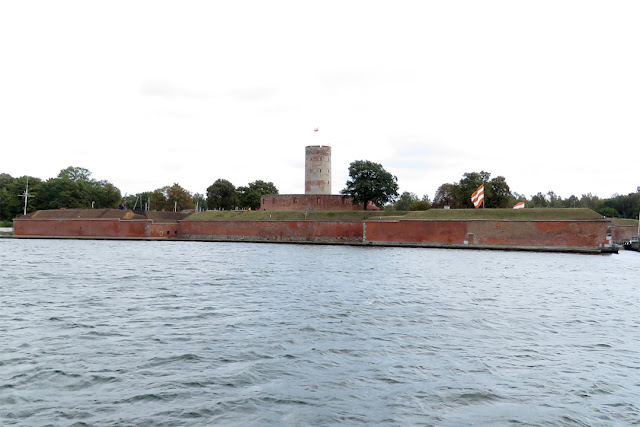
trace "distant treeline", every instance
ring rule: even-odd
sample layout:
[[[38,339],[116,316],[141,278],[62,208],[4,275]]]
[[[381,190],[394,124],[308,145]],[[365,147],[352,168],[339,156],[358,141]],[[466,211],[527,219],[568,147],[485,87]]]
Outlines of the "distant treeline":
[[[516,192],[512,192],[505,178],[501,176],[492,178],[490,173],[482,171],[465,173],[458,183],[443,183],[437,190],[432,203],[426,195],[421,199],[415,194],[407,192],[403,193],[391,207],[397,210],[424,210],[425,203],[429,203],[431,208],[442,208],[447,205],[452,209],[472,208],[471,195],[480,185],[484,184],[485,192],[485,208],[510,208],[519,202],[525,202],[526,208],[589,208],[607,217],[632,218],[637,219],[640,211],[640,193],[631,193],[627,195],[615,195],[607,199],[602,199],[589,193],[580,196],[572,195],[564,199],[552,191],[545,193],[540,192],[528,198],[524,195]]]
[[[259,208],[261,195],[278,194],[278,190],[272,182],[258,180],[237,188],[228,180],[218,179],[206,189],[206,194],[192,193],[183,188],[177,183],[150,191],[123,196],[120,190],[108,181],[92,179],[90,170],[79,167],[69,167],[60,171],[57,177],[44,180],[36,177],[24,176],[15,178],[5,173],[0,173],[0,220],[10,220],[22,214],[24,205],[24,195],[28,180],[29,188],[28,212],[43,209],[76,208],[120,208],[163,211],[194,209],[202,210],[211,209],[230,210],[238,208],[255,210]],[[471,195],[482,183],[485,187],[485,208],[510,208],[518,202],[525,202],[527,208],[543,207],[564,208],[591,208],[605,217],[638,218],[640,210],[640,193],[631,193],[627,195],[614,195],[610,198],[602,199],[589,193],[580,196],[572,195],[564,199],[552,191],[532,195],[528,198],[522,194],[512,191],[503,176],[492,178],[490,172],[465,172],[459,182],[442,184],[438,188],[432,202],[426,194],[420,198],[415,193],[405,192],[384,208],[403,211],[442,208],[447,204],[451,209],[472,208]]]
[[[0,173],[0,221],[10,220],[23,214],[25,195],[28,186],[28,197],[27,213],[38,210],[66,208],[70,209],[85,208],[121,208],[145,210],[166,211],[193,209],[203,210],[210,209],[258,208],[262,194],[277,194],[278,190],[273,183],[259,180],[237,188],[225,180],[218,180],[207,189],[207,196],[197,193],[193,194],[176,183],[153,190],[132,195],[123,196],[120,190],[108,181],[93,179],[89,170],[79,167],[70,167],[61,170],[57,177],[45,180],[30,176],[13,177],[6,173]]]

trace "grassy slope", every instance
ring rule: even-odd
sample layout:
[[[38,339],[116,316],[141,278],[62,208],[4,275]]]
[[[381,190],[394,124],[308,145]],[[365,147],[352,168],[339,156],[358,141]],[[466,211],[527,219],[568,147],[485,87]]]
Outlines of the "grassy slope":
[[[336,220],[359,221],[373,217],[377,218],[382,217],[389,217],[392,215],[398,215],[398,212],[366,211],[314,211],[310,212],[305,216],[305,212],[285,211],[206,211],[192,214],[184,220],[246,220],[250,221],[271,220]]]
[[[612,217],[612,221],[613,225],[618,226],[638,226],[638,220],[634,219],[613,218]]]
[[[533,220],[577,220],[602,219],[601,215],[589,209],[553,209],[535,208],[518,210],[508,209],[459,209],[453,210],[433,209],[426,211],[403,212],[393,211],[313,211],[308,213],[305,219],[305,212],[265,211],[210,211],[195,213],[185,219],[186,221],[193,220],[250,220],[254,221],[267,220],[328,220],[361,221],[367,219],[428,219],[510,219]]]

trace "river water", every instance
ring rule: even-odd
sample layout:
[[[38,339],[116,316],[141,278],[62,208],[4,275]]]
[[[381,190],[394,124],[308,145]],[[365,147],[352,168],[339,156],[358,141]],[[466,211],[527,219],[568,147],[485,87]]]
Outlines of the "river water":
[[[588,255],[487,251],[233,243],[0,239],[0,425],[239,425],[520,425],[626,425],[640,422],[640,253],[624,251],[617,255]]]

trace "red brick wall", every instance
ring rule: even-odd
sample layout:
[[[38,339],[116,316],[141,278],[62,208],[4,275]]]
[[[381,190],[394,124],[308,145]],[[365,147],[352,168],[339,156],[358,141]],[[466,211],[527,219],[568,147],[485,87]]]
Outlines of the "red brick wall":
[[[177,238],[181,237],[179,229],[180,228],[179,223],[149,223],[149,237],[160,238]]]
[[[630,226],[612,226],[612,239],[615,243],[622,244],[627,241],[629,241],[632,236],[638,236],[638,227],[634,225]]]
[[[304,211],[308,210],[327,211],[337,211],[344,210],[348,211],[359,210],[363,210],[363,204],[353,205],[351,197],[344,198],[340,195],[266,195],[261,197],[261,203],[260,210],[269,211]]]
[[[18,219],[14,221],[14,234],[28,236],[93,237],[120,237],[124,238],[139,237],[146,237],[146,228],[147,220],[126,220],[122,221],[118,219],[84,219],[62,220],[48,220],[28,219],[22,220]]]
[[[597,248],[608,243],[607,234],[611,229],[610,222],[602,220],[584,221],[551,221],[441,220],[421,221],[417,220],[352,222],[344,221],[182,221],[178,223],[152,223],[146,220],[91,219],[49,220],[26,219],[15,219],[14,232],[16,236],[89,237],[141,238],[147,237],[164,238],[186,238],[212,240],[238,240],[337,243],[392,243],[462,245],[467,239],[470,247],[474,245],[569,247]]]
[[[393,223],[381,222],[366,222],[366,242],[399,242],[464,244],[465,239],[472,245],[539,246],[592,247],[596,248],[607,243],[607,231],[610,223],[606,221],[502,221],[487,220],[477,221],[472,220],[462,221],[435,220],[431,221],[412,221],[406,220]]]
[[[465,221],[401,221],[393,222],[382,221],[378,222],[366,222],[366,241],[385,242],[437,243],[452,243],[462,244],[465,239],[468,223]]]
[[[178,233],[188,238],[227,240],[239,238],[243,240],[288,241],[311,241],[328,243],[351,242],[361,242],[363,225],[361,222],[300,221],[182,221]]]

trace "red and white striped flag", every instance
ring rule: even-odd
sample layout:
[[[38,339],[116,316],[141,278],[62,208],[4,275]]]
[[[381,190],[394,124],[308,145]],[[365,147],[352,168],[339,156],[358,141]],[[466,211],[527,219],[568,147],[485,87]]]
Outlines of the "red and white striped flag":
[[[480,208],[478,207],[483,206],[484,196],[484,184],[483,184],[472,194],[471,199],[472,203],[473,203],[475,208]]]
[[[518,202],[517,204],[513,206],[513,209],[524,209],[525,207],[525,202]]]

